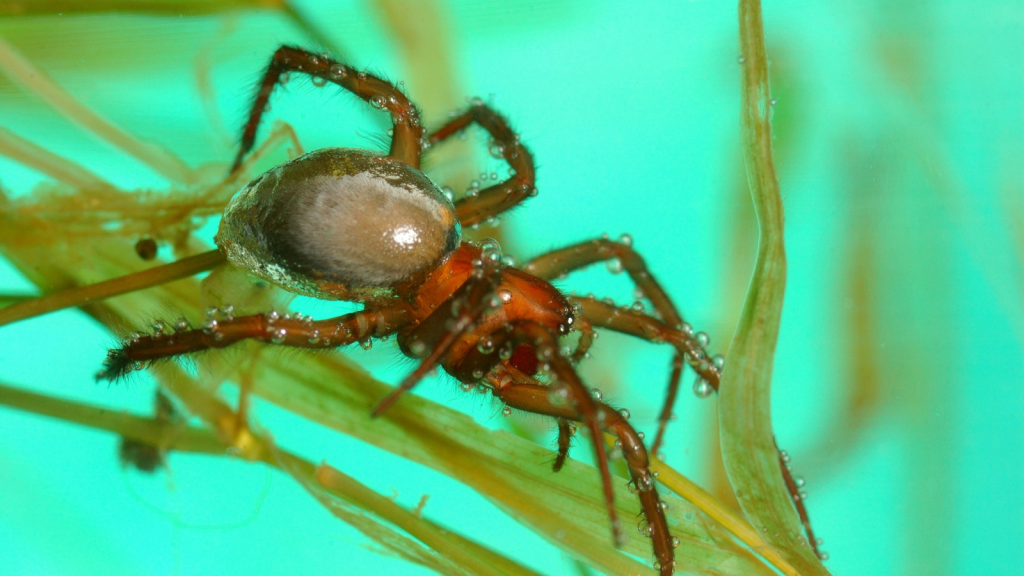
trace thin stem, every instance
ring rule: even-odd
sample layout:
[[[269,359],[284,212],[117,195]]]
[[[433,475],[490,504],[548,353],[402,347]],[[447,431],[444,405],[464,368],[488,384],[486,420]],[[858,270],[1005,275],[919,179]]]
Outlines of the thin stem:
[[[0,309],[0,326],[67,308],[78,306],[119,295],[155,286],[190,276],[211,269],[225,261],[225,256],[217,249],[208,252],[185,258],[169,264],[98,283],[66,290],[50,295],[30,300]]]

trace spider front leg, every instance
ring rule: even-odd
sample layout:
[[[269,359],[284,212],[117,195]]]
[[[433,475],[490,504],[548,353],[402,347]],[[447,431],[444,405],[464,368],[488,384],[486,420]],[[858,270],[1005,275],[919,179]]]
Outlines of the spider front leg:
[[[559,459],[567,446],[570,430],[562,424],[567,420],[580,421],[591,433],[597,466],[601,473],[604,493],[616,545],[621,545],[623,537],[614,507],[612,486],[607,454],[603,441],[603,430],[608,430],[617,437],[643,512],[645,521],[642,532],[651,538],[655,556],[662,576],[671,575],[674,569],[674,545],[649,465],[649,459],[641,438],[620,412],[592,397],[590,391],[582,382],[569,361],[558,352],[556,336],[542,326],[532,323],[521,323],[514,326],[510,335],[514,343],[525,343],[535,348],[539,362],[548,366],[552,379],[550,386],[542,385],[512,368],[498,369],[491,377],[494,396],[510,407],[529,412],[552,416],[559,419]]]
[[[644,260],[631,246],[631,241],[626,237],[618,243],[607,239],[596,239],[546,253],[531,260],[523,266],[523,270],[546,280],[552,280],[563,274],[578,270],[595,263],[604,261],[617,263],[609,270],[621,270],[626,272],[637,287],[650,301],[661,319],[672,326],[682,326],[682,319],[675,305],[665,291],[649,271]],[[682,357],[677,354],[673,358],[671,371],[665,399],[659,418],[658,429],[650,451],[657,454],[662,444],[667,424],[670,419],[677,395],[683,367]]]
[[[351,92],[377,109],[386,109],[392,117],[394,131],[389,152],[390,156],[416,168],[420,167],[420,160],[423,131],[417,109],[399,89],[389,82],[366,72],[359,71],[325,56],[289,46],[281,46],[274,53],[258,88],[242,136],[240,149],[231,168],[232,174],[240,166],[245,155],[253,146],[260,121],[274,88],[283,81],[284,75],[293,72],[306,73],[313,77],[316,83],[329,81]]]
[[[504,158],[512,171],[510,178],[479,191],[476,195],[464,198],[455,203],[456,211],[463,227],[474,226],[514,207],[535,192],[535,172],[532,155],[520,142],[519,136],[514,132],[504,118],[486,104],[477,101],[468,109],[431,134],[427,140],[431,146],[460,132],[475,122],[484,128],[493,139],[492,154]]]
[[[159,322],[154,333],[146,335],[131,335],[121,347],[110,350],[101,370],[96,376],[97,380],[115,381],[154,362],[214,348],[224,348],[249,339],[280,345],[314,349],[331,348],[392,334],[408,322],[406,308],[398,306],[359,311],[326,320],[314,321],[308,317],[283,317],[276,312],[244,316],[235,318],[228,313],[220,317],[209,317],[199,329],[192,329],[183,318],[172,327]]]

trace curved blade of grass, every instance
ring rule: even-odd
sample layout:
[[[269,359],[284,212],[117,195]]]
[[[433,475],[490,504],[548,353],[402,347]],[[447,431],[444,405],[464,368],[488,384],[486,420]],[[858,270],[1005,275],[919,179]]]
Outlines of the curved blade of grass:
[[[760,229],[757,258],[739,324],[729,350],[729,360],[724,371],[720,391],[721,441],[725,466],[736,496],[745,515],[768,543],[803,576],[829,574],[808,545],[783,480],[773,435],[770,410],[770,392],[774,353],[778,336],[786,278],[786,263],[783,236],[783,208],[772,156],[769,110],[770,93],[760,0],[739,0],[739,35],[740,39],[743,149],[749,185]]]
[[[765,544],[754,529],[743,519],[709,493],[693,482],[656,458],[651,457],[651,470],[659,474],[659,481],[678,495],[701,509],[712,519],[717,522],[786,576],[799,576],[797,571],[773,548]]]

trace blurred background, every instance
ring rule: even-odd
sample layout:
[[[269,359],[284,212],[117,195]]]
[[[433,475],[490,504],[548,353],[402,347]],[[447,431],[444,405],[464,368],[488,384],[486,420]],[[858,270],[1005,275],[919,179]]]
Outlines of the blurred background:
[[[835,574],[989,575],[1018,573],[1024,560],[1024,355],[1024,5],[1019,1],[768,3],[763,6],[772,86],[776,162],[785,203],[789,278],[772,390],[776,438],[806,482],[809,512]],[[197,179],[226,170],[255,83],[277,45],[290,44],[332,52],[341,60],[400,82],[433,127],[476,95],[506,114],[537,159],[539,195],[476,236],[494,236],[521,261],[544,251],[599,236],[628,234],[690,323],[710,334],[713,351],[725,354],[746,290],[758,236],[740,154],[736,5],[713,2],[452,1],[200,2],[0,2],[0,128],[85,167],[120,189],[169,193],[172,179],[65,118],[12,72],[13,50],[81,102],[139,140],[170,150]],[[2,408],[0,414],[0,551],[4,574],[45,574],[427,573],[374,550],[374,544],[329,515],[294,483],[260,467],[221,458],[171,455],[168,471],[148,477],[117,465],[116,437]],[[324,459],[410,508],[428,493],[427,516],[501,549],[544,574],[578,574],[585,569],[451,479],[258,403],[254,418],[280,442],[317,461]],[[65,311],[0,329],[0,382],[145,414],[152,404],[152,383],[143,378],[131,386],[96,385],[92,379],[113,337],[84,313]],[[306,151],[326,146],[383,147],[386,118],[335,88],[295,77],[274,97],[267,119],[290,123]],[[634,425],[652,435],[669,372],[670,350],[607,333],[580,370],[614,404],[630,408]],[[665,460],[728,502],[733,502],[717,456],[716,401],[683,394],[666,442]],[[502,418],[501,407],[440,377],[416,389],[493,427],[504,427],[553,447],[552,422],[523,414]],[[475,130],[435,152],[428,172],[459,194],[481,177],[507,169],[487,154],[485,135]],[[629,279],[596,266],[558,283],[564,289],[633,302]],[[409,367],[392,343],[344,351],[385,381],[396,382]],[[0,158],[0,188],[11,198],[23,198],[48,177],[10,158]],[[38,294],[38,289],[6,262],[0,260],[0,292],[6,295]],[[322,316],[331,306],[299,298],[291,309]],[[217,230],[213,219],[197,223],[207,238]],[[586,460],[585,442],[572,455]]]

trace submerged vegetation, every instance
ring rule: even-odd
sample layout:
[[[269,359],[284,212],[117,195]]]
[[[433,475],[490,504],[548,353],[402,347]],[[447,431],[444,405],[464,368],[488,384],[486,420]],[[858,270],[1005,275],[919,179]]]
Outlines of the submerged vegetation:
[[[249,386],[257,395],[300,416],[442,472],[462,482],[586,564],[616,574],[652,572],[641,559],[650,554],[644,538],[630,538],[619,551],[608,543],[608,523],[594,469],[575,461],[554,475],[545,462],[550,449],[500,431],[487,430],[460,413],[418,397],[407,397],[380,419],[371,419],[370,409],[390,389],[339,354],[299,356],[249,343],[230,356],[208,355],[195,359],[198,369],[163,363],[150,369],[161,390],[175,399],[151,418],[129,415],[4,385],[0,390],[0,403],[110,432],[122,437],[122,459],[145,470],[167,465],[166,454],[196,452],[262,462],[292,477],[329,511],[396,556],[443,574],[532,574],[532,569],[433,522],[416,509],[406,509],[327,463],[317,465],[277,445],[270,435],[244,426],[232,406],[215,392],[224,382]],[[164,148],[144,142],[95,113],[21,55],[14,46],[0,38],[0,66],[8,78],[60,114],[172,182],[169,189],[149,192],[119,188],[84,166],[4,129],[1,152],[53,180],[37,186],[31,195],[2,196],[0,245],[5,257],[33,283],[59,300],[27,301],[0,313],[5,324],[69,306],[77,306],[120,338],[128,338],[143,311],[174,310],[181,317],[173,323],[151,322],[156,331],[183,329],[200,324],[204,315],[231,307],[236,315],[287,306],[289,297],[273,287],[257,283],[223,263],[203,280],[171,276],[157,286],[136,291],[155,282],[124,283],[115,279],[148,268],[157,246],[167,246],[179,262],[203,252],[207,245],[198,232],[208,217],[217,215],[240,184],[285,151],[293,158],[303,147],[291,127],[279,123],[237,176],[224,180],[219,165],[194,169]],[[746,522],[664,464],[656,464],[666,486],[687,500],[665,495],[679,572],[715,571],[720,574],[799,574],[784,557],[801,557],[785,551],[797,540],[782,543],[782,555],[764,544]],[[623,518],[638,516],[637,505],[622,483],[615,498]],[[751,63],[765,71],[760,30],[743,28],[744,37],[757,44]],[[412,18],[391,12],[391,21],[401,33],[416,34]],[[726,430],[725,435],[749,443],[750,432]],[[170,417],[175,403],[197,420]],[[758,353],[768,359],[768,376],[773,345]],[[770,163],[770,151],[750,161]],[[781,301],[756,305],[773,307],[777,318]],[[446,77],[430,80],[445,85]]]
[[[187,482],[189,453],[263,466],[290,479],[325,510],[366,536],[361,545],[441,574],[529,574],[554,572],[550,543],[583,565],[611,574],[652,574],[649,542],[634,530],[621,550],[613,547],[599,480],[582,438],[562,472],[551,473],[553,423],[544,418],[491,418],[506,413],[475,392],[408,395],[377,420],[369,412],[393,388],[377,364],[396,364],[380,350],[303,354],[250,343],[178,363],[160,363],[127,387],[107,388],[65,379],[83,340],[90,379],[112,338],[202,324],[210,309],[240,314],[278,309],[323,316],[323,305],[285,294],[227,267],[130,293],[118,278],[209,251],[212,226],[227,201],[247,179],[304,151],[333,144],[367,147],[365,134],[385,131],[377,118],[355,120],[351,99],[319,97],[316,88],[292,81],[287,109],[260,137],[259,148],[235,178],[224,178],[234,150],[235,99],[224,105],[225,92],[245,92],[276,41],[316,46],[404,80],[432,126],[486,82],[460,78],[460,52],[480,47],[481,40],[460,40],[441,5],[378,0],[363,14],[352,7],[316,20],[286,4],[164,2],[157,8],[113,16],[102,1],[55,15],[45,3],[0,12],[0,98],[17,111],[0,122],[0,253],[16,274],[0,296],[0,325],[44,312],[27,304],[37,295],[58,295],[81,310],[0,327],[0,342],[30,341],[38,357],[4,352],[0,405],[111,433],[125,466],[159,470],[163,493]],[[1019,171],[1004,170],[1002,199],[1011,243],[988,242],[996,232],[971,232],[954,241],[948,234],[972,217],[963,168],[946,148],[926,99],[930,81],[918,73],[928,50],[914,14],[892,15],[870,47],[876,91],[863,100],[880,117],[828,126],[832,164],[805,152],[816,129],[804,54],[762,26],[759,3],[742,1],[738,26],[730,21],[728,57],[705,82],[728,84],[730,122],[742,111],[743,132],[726,136],[689,131],[703,111],[671,100],[634,55],[587,56],[602,77],[612,69],[646,79],[645,117],[623,108],[607,119],[586,108],[623,90],[618,77],[591,94],[569,81],[526,83],[545,63],[530,49],[542,27],[481,1],[458,22],[492,43],[507,36],[529,66],[500,72],[518,78],[530,100],[495,103],[513,118],[539,106],[575,121],[570,133],[536,122],[522,129],[529,145],[556,142],[576,164],[558,164],[539,150],[541,192],[503,225],[469,232],[498,238],[508,250],[537,252],[588,234],[595,212],[611,212],[640,244],[670,235],[668,257],[645,253],[658,279],[677,278],[669,290],[689,290],[679,306],[721,346],[730,338],[720,400],[704,402],[721,420],[686,409],[670,429],[682,430],[652,467],[663,485],[679,574],[827,574],[809,548],[783,481],[773,428],[783,448],[797,444],[799,470],[829,498],[828,477],[862,464],[864,446],[894,450],[876,437],[897,438],[905,464],[870,462],[868,474],[842,488],[860,494],[881,469],[914,488],[863,537],[846,527],[887,500],[876,495],[816,517],[816,529],[840,546],[840,539],[902,547],[921,574],[950,573],[950,552],[932,551],[951,540],[955,481],[947,457],[957,444],[951,426],[956,350],[947,322],[956,315],[953,246],[975,259],[1019,351],[1021,318],[1018,293],[1003,279],[1023,262]],[[645,428],[664,390],[665,366],[609,335],[581,369]],[[703,186],[644,180],[643,170],[611,171],[612,163],[640,163],[608,151],[636,146],[689,177],[696,162],[674,148],[682,132],[693,147],[732,152],[733,193],[698,202]],[[428,169],[435,180],[460,191],[491,175],[486,143],[473,134],[433,152]],[[56,510],[35,516],[61,518],[93,503],[63,501],[54,494],[89,485],[79,460],[114,469],[114,450],[55,458],[48,486]],[[323,564],[338,563],[333,524],[294,504],[276,523],[322,547]],[[833,169],[840,219],[812,212],[799,164]],[[544,20],[563,23],[595,17],[585,8],[557,2],[544,5]],[[238,425],[236,391],[241,384],[255,392],[251,430]],[[9,427],[8,445],[47,437],[39,426],[26,418]],[[621,478],[614,493],[619,516],[632,524],[640,509]],[[732,209],[721,233],[693,221],[710,219],[716,203]],[[167,26],[182,45],[148,48],[144,38]],[[1004,266],[986,248],[998,244],[1019,247]],[[798,223],[783,248],[783,201]],[[469,487],[448,500],[434,491],[439,482]],[[138,475],[130,471],[113,490],[134,495]],[[10,479],[40,474],[12,459]],[[819,388],[786,388],[800,379],[826,379]],[[611,124],[627,124],[635,140],[621,142]],[[196,527],[165,508],[161,512],[186,531]],[[153,403],[150,379],[172,399]],[[592,190],[613,189],[619,195],[606,205]],[[253,559],[266,546],[247,533]],[[806,337],[809,316],[827,326]],[[642,379],[644,399],[623,382]],[[823,268],[808,244],[829,255]],[[722,261],[702,268],[705,251]],[[103,32],[111,47],[88,40]],[[248,481],[225,478],[232,490]],[[621,298],[614,277],[608,295]],[[739,33],[738,71],[732,51]],[[571,55],[570,46],[543,49]],[[652,124],[672,125],[667,137]],[[853,70],[838,86],[855,84]],[[525,527],[518,530],[494,506]],[[802,477],[792,482],[805,498]]]

